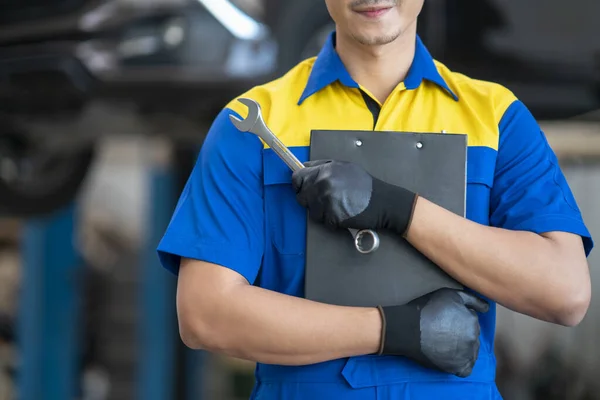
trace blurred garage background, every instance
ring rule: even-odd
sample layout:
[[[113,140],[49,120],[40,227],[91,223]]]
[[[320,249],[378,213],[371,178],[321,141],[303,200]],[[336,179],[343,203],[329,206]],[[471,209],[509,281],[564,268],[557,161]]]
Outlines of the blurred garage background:
[[[248,398],[254,380],[252,363],[188,350],[179,341],[173,298],[175,279],[159,267],[155,249],[213,117],[230,99],[249,88],[280,75],[302,59],[316,55],[332,27],[323,0],[4,0],[0,1],[0,400],[132,400],[235,400]],[[600,3],[594,0],[546,1],[492,0],[427,0],[418,32],[434,56],[452,68],[476,78],[497,81],[515,92],[537,116],[560,159],[593,235],[600,237],[600,41],[597,24]],[[561,328],[503,310],[499,311],[497,341],[499,387],[507,400],[600,400],[600,305],[595,293],[587,317],[576,329]],[[600,290],[600,257],[596,252],[589,258],[595,292]]]

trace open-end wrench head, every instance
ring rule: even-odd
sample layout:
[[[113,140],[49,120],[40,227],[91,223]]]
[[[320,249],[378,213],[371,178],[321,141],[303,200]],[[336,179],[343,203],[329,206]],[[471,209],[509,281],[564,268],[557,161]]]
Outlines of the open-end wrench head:
[[[243,132],[249,132],[261,118],[261,112],[260,105],[255,101],[251,99],[247,98],[239,98],[238,101],[243,104],[247,106],[248,110],[248,116],[244,119],[240,119],[233,115],[228,115],[231,121],[237,129]]]

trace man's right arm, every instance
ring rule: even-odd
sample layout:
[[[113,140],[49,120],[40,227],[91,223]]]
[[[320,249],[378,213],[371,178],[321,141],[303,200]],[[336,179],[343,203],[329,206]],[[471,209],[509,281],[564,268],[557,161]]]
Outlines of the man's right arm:
[[[181,337],[189,347],[205,349],[265,363],[288,364],[306,364],[343,357],[377,352],[380,344],[382,321],[378,309],[336,307],[281,294],[254,286],[261,266],[265,245],[262,142],[254,134],[238,131],[229,120],[229,114],[244,118],[248,110],[234,101],[217,116],[208,133],[193,170],[181,195],[168,227],[158,247],[158,254],[163,266],[178,276],[177,310]],[[269,99],[254,91],[266,116],[269,111]]]
[[[274,292],[250,285],[240,274],[218,265],[190,259],[183,259],[180,268],[177,292],[177,306],[180,334],[184,342],[188,347],[222,353],[235,357],[263,363],[286,365],[304,365],[352,356],[378,353],[381,339],[381,316],[376,308],[343,307],[319,303]]]
[[[255,361],[272,364],[303,365],[353,356],[378,353],[405,356],[423,364],[461,375],[469,372],[476,357],[478,329],[477,317],[466,308],[467,302],[476,303],[476,299],[464,299],[454,292],[435,293],[431,299],[424,299],[424,304],[377,308],[346,307],[323,304],[266,290],[255,286],[266,247],[263,188],[263,144],[255,135],[235,129],[229,118],[230,113],[243,118],[248,110],[241,110],[233,103],[216,118],[207,135],[194,168],[179,199],[168,227],[158,247],[158,255],[163,266],[178,276],[177,310],[182,340],[190,347],[205,349]],[[439,365],[439,359],[448,359],[448,354],[436,355],[427,349],[448,347],[435,344],[450,340],[456,342],[456,330],[463,332],[459,346],[454,346],[458,353],[451,355],[452,365]],[[422,349],[422,334],[426,340],[428,348]],[[421,315],[427,308],[426,318],[421,320]],[[268,100],[261,103],[268,110]],[[432,323],[444,318],[446,323]],[[454,318],[461,313],[467,316]],[[478,311],[481,307],[470,307]]]

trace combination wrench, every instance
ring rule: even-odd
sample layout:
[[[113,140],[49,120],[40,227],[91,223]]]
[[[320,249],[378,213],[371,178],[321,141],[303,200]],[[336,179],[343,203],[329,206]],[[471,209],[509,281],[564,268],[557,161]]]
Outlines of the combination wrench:
[[[233,115],[229,115],[230,120],[237,129],[243,132],[249,132],[259,137],[274,151],[291,170],[294,172],[306,167],[297,158],[273,133],[268,127],[264,121],[260,106],[256,101],[248,98],[239,98],[238,101],[248,107],[248,116],[244,119],[240,119]],[[366,254],[373,252],[379,247],[380,241],[378,234],[372,230],[368,229],[358,230],[359,229],[347,228],[354,239],[355,248],[361,253]]]

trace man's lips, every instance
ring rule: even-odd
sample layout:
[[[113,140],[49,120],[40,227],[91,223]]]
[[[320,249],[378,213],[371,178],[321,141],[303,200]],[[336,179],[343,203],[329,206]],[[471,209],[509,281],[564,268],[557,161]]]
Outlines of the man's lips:
[[[354,11],[366,17],[371,18],[376,18],[381,16],[388,12],[392,7],[370,7],[372,8],[359,9]]]

